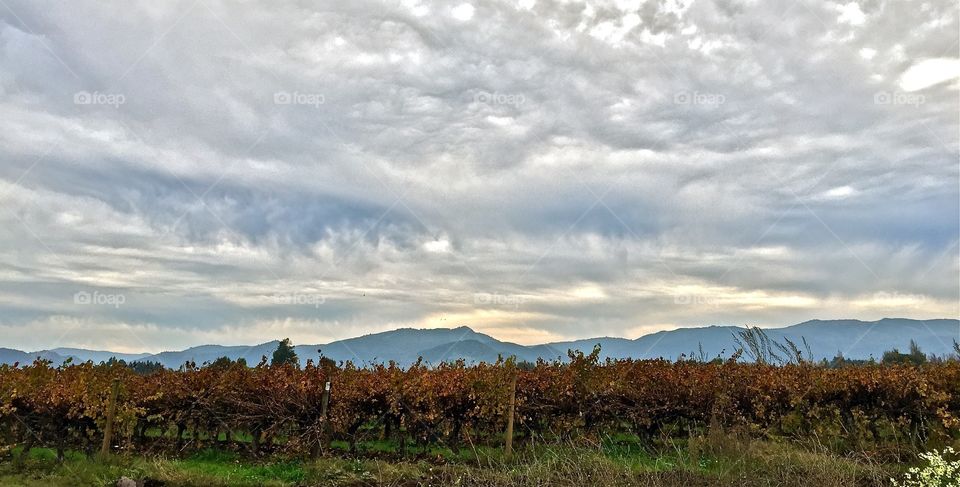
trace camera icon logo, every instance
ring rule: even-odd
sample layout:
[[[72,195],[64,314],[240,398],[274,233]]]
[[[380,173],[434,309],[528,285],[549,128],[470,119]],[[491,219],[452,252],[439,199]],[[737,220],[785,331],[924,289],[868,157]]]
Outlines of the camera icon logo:
[[[493,100],[492,94],[484,91],[480,91],[474,95],[474,101],[477,103],[486,104],[490,104]]]
[[[881,91],[874,94],[874,103],[880,105],[889,105],[892,101],[892,97],[891,93],[885,91]]]
[[[92,103],[92,97],[91,93],[84,91],[79,91],[74,94],[73,100],[75,104],[80,105],[88,105]]]
[[[285,91],[282,91],[274,93],[274,103],[280,105],[289,105],[292,101],[292,97],[290,93]]]
[[[73,299],[75,304],[87,305],[92,303],[92,297],[90,293],[85,291],[80,291],[75,293]]]

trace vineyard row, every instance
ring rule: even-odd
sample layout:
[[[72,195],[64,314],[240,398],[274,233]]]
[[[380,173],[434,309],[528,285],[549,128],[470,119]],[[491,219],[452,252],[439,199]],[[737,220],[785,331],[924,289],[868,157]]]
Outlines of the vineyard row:
[[[833,369],[807,365],[776,366],[735,362],[713,363],[621,360],[602,362],[593,355],[576,354],[569,363],[543,363],[520,369],[510,362],[472,366],[456,363],[437,367],[380,365],[361,369],[350,365],[262,366],[191,367],[139,376],[123,366],[82,364],[53,367],[41,361],[22,367],[0,366],[0,436],[7,447],[42,445],[59,448],[96,448],[103,437],[112,403],[115,444],[132,450],[177,451],[189,446],[245,437],[244,447],[255,455],[271,449],[293,454],[322,454],[332,440],[343,440],[353,447],[358,441],[380,438],[394,439],[402,447],[409,442],[443,444],[454,449],[463,444],[501,444],[511,402],[515,403],[515,433],[517,440],[555,441],[627,433],[650,439],[697,434],[714,427],[735,428],[758,434],[837,441],[854,441],[875,446],[944,444],[960,437],[960,364],[954,361],[917,367],[873,365]],[[118,382],[115,399],[110,390]]]

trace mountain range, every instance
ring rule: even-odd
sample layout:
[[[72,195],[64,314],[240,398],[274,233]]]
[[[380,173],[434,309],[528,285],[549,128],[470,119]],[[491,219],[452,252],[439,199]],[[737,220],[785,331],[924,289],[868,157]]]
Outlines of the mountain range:
[[[522,345],[498,340],[465,326],[449,329],[400,329],[316,345],[298,345],[296,351],[302,362],[322,355],[337,361],[352,361],[358,364],[394,361],[405,367],[422,357],[428,365],[461,358],[470,363],[495,361],[498,356],[515,356],[520,360],[535,361],[539,358],[550,360],[567,357],[567,350],[591,351],[595,345],[601,345],[601,358],[662,358],[674,360],[681,356],[729,357],[736,347],[734,335],[745,328],[734,326],[712,326],[661,331],[634,339],[602,337],[537,345]],[[764,330],[770,338],[782,342],[786,338],[799,344],[806,340],[815,359],[829,359],[839,354],[851,359],[880,358],[883,352],[895,348],[906,350],[913,339],[925,353],[945,356],[953,353],[953,341],[960,341],[960,321],[953,319],[921,320],[886,318],[872,322],[856,320],[814,320],[782,328],[768,328]],[[98,362],[114,357],[126,361],[154,361],[175,369],[188,361],[200,364],[225,356],[233,359],[244,358],[250,366],[257,364],[263,356],[270,357],[278,344],[278,340],[250,346],[203,345],[180,351],[132,354],[74,348],[60,348],[29,352],[0,347],[0,364],[28,363],[39,357],[59,364],[70,357],[75,363],[90,360]]]

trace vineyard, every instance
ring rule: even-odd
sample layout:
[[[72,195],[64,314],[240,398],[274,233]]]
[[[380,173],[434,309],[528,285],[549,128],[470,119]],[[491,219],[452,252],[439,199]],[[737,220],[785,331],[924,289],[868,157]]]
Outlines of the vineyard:
[[[113,448],[143,452],[172,453],[211,447],[230,448],[253,456],[273,453],[308,456],[329,454],[331,442],[346,443],[351,452],[361,455],[364,441],[387,439],[396,443],[401,456],[418,445],[439,444],[455,451],[465,445],[502,445],[512,402],[515,408],[512,440],[519,445],[538,442],[587,441],[626,433],[644,441],[690,437],[715,428],[736,429],[758,437],[816,438],[828,447],[897,455],[955,442],[960,435],[960,363],[954,361],[922,366],[874,365],[832,369],[805,364],[780,366],[735,362],[599,361],[596,355],[575,354],[565,363],[542,362],[521,368],[510,361],[472,366],[454,363],[431,367],[417,364],[405,369],[392,365],[358,368],[350,364],[308,363],[302,369],[289,366],[192,366],[140,375],[121,365],[76,364],[54,367],[43,361],[20,367],[0,366],[0,434],[6,449],[15,446],[95,451],[99,447],[112,412]]]

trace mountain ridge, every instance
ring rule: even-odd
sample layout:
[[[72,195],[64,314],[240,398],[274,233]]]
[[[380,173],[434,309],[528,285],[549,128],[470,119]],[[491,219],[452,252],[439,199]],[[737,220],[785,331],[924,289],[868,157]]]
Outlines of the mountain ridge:
[[[729,356],[736,346],[732,336],[745,327],[728,325],[712,325],[660,331],[632,339],[608,336],[531,345],[523,345],[500,340],[462,325],[455,328],[438,328],[426,329],[402,328],[313,345],[299,345],[295,347],[301,361],[318,359],[320,354],[337,361],[352,361],[360,365],[393,361],[405,367],[421,358],[426,364],[436,364],[449,360],[463,359],[468,362],[493,361],[499,356],[513,356],[526,361],[565,359],[568,350],[591,351],[595,345],[601,345],[601,358],[662,358],[674,360],[680,357],[703,354],[707,359]],[[952,340],[960,340],[960,321],[953,319],[918,320],[899,318],[885,318],[876,321],[815,319],[780,328],[763,328],[770,337],[781,342],[787,338],[799,344],[806,340],[816,360],[833,358],[838,352],[852,359],[879,358],[882,353],[893,348],[906,349],[911,339],[915,340],[924,352],[943,356],[953,352]],[[68,359],[78,362],[90,360],[98,362],[114,357],[128,361],[154,361],[174,369],[189,361],[201,364],[225,356],[235,359],[244,358],[250,366],[259,363],[263,356],[270,357],[278,342],[274,340],[252,346],[207,344],[182,350],[154,353],[125,353],[65,347],[29,352],[0,347],[0,364],[27,363],[38,357],[58,364]]]

